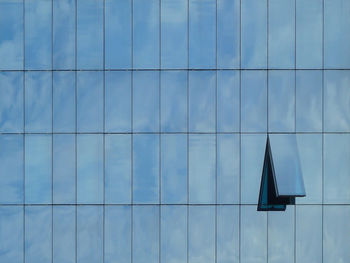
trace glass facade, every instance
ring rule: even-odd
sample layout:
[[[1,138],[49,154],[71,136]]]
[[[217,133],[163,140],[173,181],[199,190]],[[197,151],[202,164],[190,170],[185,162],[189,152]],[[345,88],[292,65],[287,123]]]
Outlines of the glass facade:
[[[0,263],[93,263],[132,262],[164,263],[303,262],[349,262],[350,221],[350,4],[348,0],[0,0]],[[300,156],[300,169],[303,175],[306,197],[299,198],[283,212],[257,211],[266,140],[268,134],[295,134]]]

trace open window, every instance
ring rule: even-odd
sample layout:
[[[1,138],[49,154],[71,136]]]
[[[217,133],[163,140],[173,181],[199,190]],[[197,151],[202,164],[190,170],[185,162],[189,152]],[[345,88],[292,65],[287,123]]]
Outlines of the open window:
[[[258,205],[257,211],[283,211],[286,209],[286,205],[291,205],[295,204],[295,197],[302,197],[306,196],[301,169],[298,148],[295,134],[269,134],[267,138],[260,190]]]

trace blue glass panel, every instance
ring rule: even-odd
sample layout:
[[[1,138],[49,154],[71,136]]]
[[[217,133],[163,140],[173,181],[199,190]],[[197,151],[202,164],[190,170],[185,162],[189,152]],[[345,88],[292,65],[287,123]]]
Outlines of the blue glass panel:
[[[131,22],[131,16],[132,0],[106,0],[105,3],[105,67],[108,69],[123,69],[131,67],[131,53],[132,49],[131,40],[131,29],[132,31]]]
[[[75,32],[75,21],[76,19],[75,14],[76,0],[53,0],[53,69],[75,69]]]
[[[160,260],[162,263],[187,262],[187,206],[162,206],[161,209],[161,256]]]
[[[269,0],[269,24],[269,31],[268,39],[269,43],[268,48],[268,53],[269,57],[268,62],[270,68],[294,68],[295,56],[295,0]]]
[[[206,204],[211,203],[215,203],[216,195],[215,189],[216,171],[216,163],[215,148],[216,146],[215,135],[189,135],[189,199],[190,203],[202,203]]]
[[[131,199],[131,136],[126,134],[105,135],[105,203],[130,203]]]
[[[350,68],[350,53],[348,52],[350,44],[350,22],[349,18],[350,6],[350,2],[343,0],[334,0],[330,1],[324,1],[324,64],[325,68]]]
[[[161,74],[161,130],[164,132],[187,132],[187,85],[188,73],[185,71],[162,71]]]
[[[52,263],[52,211],[53,208],[49,206],[26,206],[25,209],[25,263]]]
[[[106,132],[131,132],[131,73],[129,72],[116,71],[112,72],[105,72],[105,126]]]
[[[228,206],[218,206],[217,209],[217,263],[228,263],[239,262],[239,227],[239,206]]]
[[[350,132],[350,106],[349,108],[350,94],[349,90],[350,84],[350,70],[335,70],[330,71],[324,71],[324,125],[325,131],[330,132]]]
[[[325,134],[324,137],[324,202],[328,204],[348,204],[350,201],[350,175],[350,134]]]
[[[53,206],[53,230],[52,234],[53,238],[53,263],[75,263],[75,256],[76,246],[75,239],[76,241],[75,232],[76,234],[75,215],[76,207],[72,206]]]
[[[78,132],[101,132],[103,129],[103,72],[78,72],[77,79],[77,126]]]
[[[75,72],[58,72],[53,72],[53,132],[75,132],[76,126],[76,111],[75,78]]]
[[[239,68],[240,64],[240,0],[218,0],[217,3],[217,68]]]
[[[133,64],[134,68],[159,68],[159,51],[160,19],[159,0],[150,0],[146,1],[142,0],[133,0]]]
[[[239,203],[240,175],[240,136],[237,134],[218,134],[217,137],[217,203]]]
[[[23,73],[19,72],[1,72],[0,75],[0,132],[23,132],[23,120],[24,116],[23,107]]]
[[[188,243],[189,263],[200,263],[204,262],[209,263],[215,263],[215,206],[189,206],[189,216]]]
[[[104,246],[104,263],[113,263],[117,262],[122,263],[131,263],[131,206],[105,206],[105,226],[104,239],[105,237]]]
[[[293,132],[295,129],[295,71],[273,70],[269,72],[269,88],[268,96],[269,110],[268,108],[269,131],[276,132]]]
[[[161,182],[162,203],[167,203],[172,204],[176,203],[183,204],[187,202],[187,134],[162,134],[161,137]]]
[[[241,263],[248,263],[252,262],[257,263],[263,263],[267,262],[267,213],[256,211],[256,206],[241,206],[241,245],[240,249],[241,253]]]
[[[133,206],[133,246],[132,250],[134,263],[145,263],[143,262],[155,263],[159,262],[159,206]]]
[[[305,196],[305,191],[302,174],[298,147],[295,134],[270,134],[269,136],[271,148],[271,151],[274,169],[274,173],[277,186],[277,196]]]
[[[246,134],[241,136],[241,200],[242,204],[257,204],[258,202],[259,191],[260,185],[261,175],[263,167],[264,157],[266,142],[266,135],[250,135]]]
[[[240,125],[240,73],[237,71],[218,71],[217,74],[217,126],[218,132],[238,132]]]
[[[322,68],[323,32],[323,0],[296,0],[296,68]]]
[[[267,64],[267,0],[246,0],[241,2],[242,6],[241,8],[242,15],[241,44],[242,42],[241,58],[242,68],[266,68]]]
[[[51,193],[52,185],[52,135],[25,135],[25,202],[28,204],[47,204],[52,202],[52,191]]]
[[[266,71],[242,71],[241,74],[241,115],[241,124],[243,132],[266,132],[267,118],[267,79]],[[260,4],[260,1],[255,2]]]
[[[159,131],[159,72],[154,72],[141,71],[133,73],[133,114],[133,128],[135,132],[154,132]]]
[[[76,186],[75,182],[76,180],[76,162],[75,149],[76,139],[74,134],[54,134],[53,137],[53,202],[61,204],[64,203],[71,204],[75,202]]]
[[[159,135],[149,134],[138,134],[133,136],[133,195],[133,199],[135,203],[159,203]]]
[[[297,71],[296,74],[296,130],[304,132],[318,132],[322,131],[322,71],[316,71],[306,70],[304,71]]]
[[[25,46],[25,69],[51,69],[52,67],[52,0],[25,0]]]
[[[309,205],[305,206],[296,206],[296,252],[295,256],[296,262],[305,263],[317,263],[322,262],[322,207],[314,205]]]
[[[216,95],[216,76],[215,72],[211,71],[190,71],[189,80],[189,126],[190,132],[215,132],[216,112],[216,104],[215,99]]]
[[[0,55],[1,59],[0,64],[0,69],[16,69],[18,70],[23,68],[23,0],[0,0],[0,24],[2,25],[0,29]]]
[[[204,68],[204,69],[216,67],[216,0],[189,0],[189,67],[192,68]]]
[[[99,69],[103,68],[103,10],[104,10],[103,5],[104,2],[99,0],[77,0],[77,65],[78,69]]]
[[[26,72],[25,75],[25,132],[52,132],[52,73],[48,72]]]
[[[188,63],[188,27],[187,29],[188,21],[188,4],[187,0],[161,0],[161,64],[162,68],[178,68],[183,69],[187,67]]]
[[[17,263],[23,261],[23,237],[24,233],[23,228],[23,207],[19,206],[0,206],[0,241],[1,245],[0,252],[0,261],[8,263]]]
[[[103,135],[99,134],[84,134],[86,135],[79,134],[77,137],[77,203],[82,203],[95,204],[103,202],[103,140]]]
[[[99,263],[103,262],[103,206],[78,206],[77,209],[77,263]]]

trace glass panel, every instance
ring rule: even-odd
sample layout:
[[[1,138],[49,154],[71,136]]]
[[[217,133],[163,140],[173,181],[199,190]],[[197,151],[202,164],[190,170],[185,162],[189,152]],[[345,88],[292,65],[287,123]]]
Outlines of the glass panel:
[[[103,72],[78,72],[77,79],[77,126],[78,132],[101,132],[103,129]]]
[[[294,263],[294,232],[294,210],[295,212],[294,206],[288,206],[284,212],[276,213],[268,213],[268,263],[278,263],[282,262],[289,263]]]
[[[217,3],[217,68],[240,68],[240,0],[218,0]]]
[[[113,135],[105,135],[105,203],[130,203],[131,199],[131,136],[126,134],[120,135],[115,134]]]
[[[92,134],[86,135],[79,134],[77,137],[77,202],[80,203],[95,204],[103,202],[103,157],[103,135],[99,134]]]
[[[328,204],[348,204],[350,201],[350,175],[350,134],[325,134],[324,137],[324,202]]]
[[[187,134],[162,134],[161,137],[161,171],[162,203],[166,203],[171,204],[177,203],[182,204],[187,203]]]
[[[103,206],[77,206],[77,263],[99,263],[103,262]]]
[[[98,0],[77,0],[77,65],[78,69],[99,69],[103,68],[103,3],[105,2]]]
[[[267,64],[267,0],[262,0],[258,1],[252,0],[246,0],[241,3],[242,20],[241,39],[242,43],[241,58],[242,68],[266,68]]]
[[[267,78],[266,71],[242,71],[241,74],[241,124],[243,132],[266,132],[267,118]],[[264,1],[257,1],[253,3],[259,3]],[[244,2],[252,2],[250,0]]]
[[[24,0],[25,8],[25,69],[51,69],[52,67],[52,0]]]
[[[218,132],[238,132],[240,127],[240,75],[239,71],[217,71],[217,126]]]
[[[189,0],[189,68],[216,68],[216,0]]]
[[[134,203],[158,203],[159,201],[159,135],[149,134],[135,134],[133,137],[133,199]]]
[[[76,139],[74,134],[54,134],[53,137],[53,202],[61,204],[63,203],[68,204],[73,204],[76,200],[75,196],[76,192],[76,173],[76,153],[75,149]]]
[[[162,68],[178,68],[183,69],[187,67],[188,61],[188,28],[187,30],[188,22],[188,4],[187,0],[161,0],[161,53],[161,64]]]
[[[240,172],[240,138],[238,134],[218,134],[217,137],[217,203],[231,203],[239,204]]]
[[[268,4],[269,10],[269,21],[268,23],[269,27],[269,31],[268,40],[269,41],[268,50],[269,60],[268,58],[269,67],[274,68],[294,68],[295,63],[295,0],[269,0]]]
[[[161,74],[161,128],[163,132],[187,132],[187,95],[188,87],[187,83],[188,77],[188,72],[184,71],[162,71]]]
[[[25,132],[52,132],[52,72],[26,72],[25,75]]]
[[[159,68],[159,51],[160,19],[159,0],[150,0],[146,1],[142,0],[133,0],[133,64],[134,68]]]
[[[203,204],[215,203],[216,197],[215,187],[216,175],[216,163],[215,148],[216,146],[215,135],[189,135],[189,199],[190,203],[205,203]]]
[[[293,132],[295,129],[295,71],[273,70],[269,72],[269,88],[268,96],[269,110],[268,108],[269,131],[276,132]]]
[[[296,67],[299,68],[309,69],[310,68],[322,68],[323,32],[323,0],[296,0]]]
[[[8,263],[17,263],[23,261],[23,237],[24,233],[23,228],[23,207],[19,206],[0,206],[0,241],[1,245],[0,252],[0,261]]]
[[[155,263],[159,262],[159,206],[133,206],[133,246],[132,250],[134,263],[145,263],[143,262]]]
[[[269,136],[271,148],[272,160],[274,168],[274,173],[277,186],[277,196],[305,196],[305,191],[302,174],[298,147],[295,134],[270,134]]]
[[[343,0],[334,0],[330,1],[324,1],[324,64],[325,68],[350,68],[350,54],[348,51],[350,44],[350,22],[349,18],[350,6],[350,2]]]
[[[296,262],[305,263],[317,263],[322,262],[322,207],[314,205],[309,205],[305,206],[296,206]]]
[[[217,209],[217,263],[230,263],[239,262],[239,210],[239,206],[218,206]]]
[[[52,191],[51,193],[52,185],[52,135],[25,135],[25,202],[28,204],[47,204],[52,202]]]
[[[215,206],[189,206],[189,216],[188,243],[189,263],[214,263],[215,261]]]
[[[132,49],[131,36],[131,18],[132,0],[106,0],[105,3],[105,65],[107,69],[125,69],[131,67],[131,53]]]
[[[76,207],[72,206],[53,206],[53,227],[52,231],[53,239],[53,263],[75,263],[76,240],[75,236],[76,230],[75,219],[75,215]]]
[[[187,262],[187,206],[162,206],[161,209],[161,262],[166,263]]]
[[[159,74],[161,73],[154,71],[139,71],[133,73],[133,126],[134,132],[154,132],[159,131]]]
[[[189,76],[189,126],[190,132],[215,132],[216,112],[216,104],[215,100],[216,96],[216,75],[214,71],[190,71]]]
[[[116,262],[123,263],[130,263],[131,257],[131,206],[105,206],[105,229],[104,236],[105,240],[104,255],[104,263],[112,263]]]
[[[131,132],[131,72],[126,72],[116,71],[114,72],[105,72],[105,126],[106,132]]]
[[[23,105],[23,72],[1,72],[0,75],[0,132],[23,132],[23,120],[24,116]]]
[[[75,72],[60,72],[53,72],[53,128],[54,132],[75,132],[76,126],[76,106],[75,99],[76,101],[75,88]]]
[[[25,209],[25,263],[51,263],[52,261],[52,207],[48,206],[26,206]]]
[[[350,106],[349,108],[350,94],[349,90],[350,84],[350,70],[335,70],[331,71],[324,71],[324,112],[324,123],[325,131],[330,132],[350,132]]]
[[[256,211],[256,206],[242,206],[241,209],[241,262],[244,263],[252,262],[257,263],[263,263],[267,262],[267,213]]]
[[[0,69],[16,69],[18,70],[23,68],[23,0],[0,0],[0,24],[2,25],[0,29]]]
[[[75,0],[53,0],[53,69],[74,69],[75,67],[75,29],[75,15],[76,9]]]
[[[322,130],[322,71],[316,71],[306,70],[304,71],[297,71],[296,74],[296,130],[304,132],[321,132]]]
[[[348,249],[350,242],[350,221],[348,220],[350,216],[350,206],[325,206],[324,211],[323,238],[323,262],[346,262],[350,257],[350,250]]]
[[[241,202],[244,204],[257,204],[258,202],[260,183],[261,179],[261,175],[263,167],[264,157],[266,142],[266,135],[250,135],[246,134],[241,136]]]

